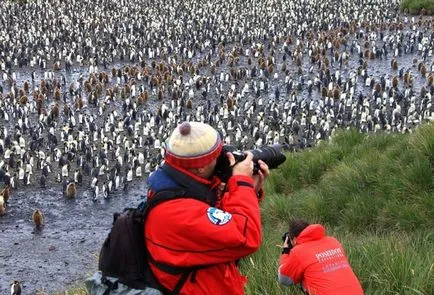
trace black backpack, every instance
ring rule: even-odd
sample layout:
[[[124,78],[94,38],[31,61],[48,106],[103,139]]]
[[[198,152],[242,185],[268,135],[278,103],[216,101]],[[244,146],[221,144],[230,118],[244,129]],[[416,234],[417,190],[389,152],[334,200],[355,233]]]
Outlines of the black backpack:
[[[192,198],[209,203],[214,207],[215,195],[210,189],[170,167],[162,167],[170,175],[182,183],[182,187],[158,191],[151,199],[141,203],[137,208],[127,208],[121,213],[115,213],[113,217],[113,226],[101,249],[99,257],[99,269],[102,274],[102,283],[108,286],[106,294],[110,294],[110,292],[116,290],[118,286],[118,282],[134,289],[145,290],[148,288],[158,289],[164,294],[178,294],[190,275],[193,282],[195,276],[195,272],[199,269],[205,268],[208,266],[202,266],[186,268],[177,267],[156,262],[146,248],[144,240],[144,223],[151,209],[163,202],[180,198]],[[168,290],[161,285],[152,273],[149,267],[149,263],[153,264],[157,267],[165,272],[175,275],[182,275],[174,290]],[[106,277],[118,278],[114,283]]]

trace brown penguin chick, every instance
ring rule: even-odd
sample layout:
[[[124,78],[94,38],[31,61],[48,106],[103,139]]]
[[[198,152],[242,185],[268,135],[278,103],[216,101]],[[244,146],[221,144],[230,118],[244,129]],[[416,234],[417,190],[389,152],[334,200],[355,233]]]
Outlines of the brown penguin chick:
[[[391,66],[393,70],[397,70],[398,68],[398,63],[396,59],[392,59],[391,64]]]
[[[43,214],[39,209],[35,209],[35,210],[32,215],[32,220],[36,227],[40,227],[44,225],[44,218]]]
[[[136,101],[138,105],[141,105],[145,103],[143,102],[145,102],[143,97],[143,93],[140,93],[137,97]]]
[[[75,106],[76,110],[78,110],[82,109],[83,105],[83,101],[81,97],[82,96],[77,96],[75,99]]]
[[[22,105],[26,105],[28,101],[28,97],[25,95],[24,95],[20,97],[20,104]]]
[[[102,83],[98,82],[95,87],[96,91],[96,92],[98,95],[99,97],[102,93],[103,89],[103,85]]]
[[[427,73],[427,70],[425,65],[423,63],[422,66],[420,68],[420,72],[423,78],[424,77],[425,77]]]
[[[327,96],[328,95],[328,91],[326,87],[322,87],[321,93],[323,98]]]
[[[157,96],[158,100],[163,100],[163,92],[160,88],[157,93]]]
[[[32,95],[34,100],[37,100],[39,96],[40,93],[38,89],[36,89],[34,90]]]
[[[20,97],[25,95],[27,93],[23,90],[25,89],[20,88],[22,89],[19,89],[19,95],[18,96]]]
[[[408,86],[412,85],[413,79],[413,78],[410,72],[406,72],[404,75],[404,81]]]
[[[71,112],[70,108],[68,104],[65,104],[63,109],[64,115],[68,118],[70,116]]]
[[[398,83],[399,81],[397,76],[394,76],[392,79],[392,85],[395,89],[398,85]]]
[[[186,105],[187,108],[191,109],[193,107],[193,103],[191,99],[188,99]]]
[[[296,66],[299,67],[300,67],[302,63],[301,57],[299,54],[296,58]]]
[[[23,85],[23,87],[24,91],[28,94],[30,89],[30,85],[28,81],[25,81]]]
[[[61,97],[61,92],[59,88],[57,86],[54,92],[54,96],[55,100],[59,101]]]
[[[374,88],[377,93],[381,93],[382,91],[382,87],[380,83],[376,83],[374,87]]]
[[[341,92],[339,87],[335,87],[333,90],[333,98],[335,99],[339,99],[341,95]]]
[[[5,201],[3,195],[0,195],[0,216],[1,216],[5,215],[6,211],[6,206]]]
[[[52,118],[58,119],[59,117],[59,106],[57,103],[53,105],[51,109],[51,115],[54,117]]]
[[[431,73],[428,77],[427,81],[427,85],[430,86],[432,86],[434,83],[434,75],[432,74]]]
[[[3,188],[4,189],[0,192],[0,196],[3,196],[5,204],[6,203],[7,203],[10,197],[11,193],[11,189],[10,185],[7,185],[7,186]]]
[[[229,97],[228,96],[226,103],[229,110],[233,110],[234,104],[233,100]]]
[[[370,50],[368,49],[366,49],[364,53],[364,58],[369,58],[370,54]]]
[[[76,186],[74,182],[72,182],[68,184],[66,188],[65,195],[68,198],[74,198],[76,195]]]

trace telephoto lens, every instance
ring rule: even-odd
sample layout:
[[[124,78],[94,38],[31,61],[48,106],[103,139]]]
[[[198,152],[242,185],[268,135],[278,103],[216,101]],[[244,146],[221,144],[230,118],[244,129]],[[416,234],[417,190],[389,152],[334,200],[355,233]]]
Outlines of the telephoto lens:
[[[258,174],[260,168],[258,162],[260,160],[264,161],[268,166],[270,170],[275,169],[280,165],[286,161],[286,157],[283,153],[283,150],[287,150],[289,148],[288,145],[277,144],[275,145],[265,146],[257,149],[247,150],[253,154],[254,169],[253,174]],[[232,168],[226,155],[227,152],[231,152],[234,156],[236,163],[243,161],[246,157],[246,151],[238,151],[235,147],[228,145],[224,145],[221,153],[218,158],[214,173],[222,182],[226,183],[232,174]]]

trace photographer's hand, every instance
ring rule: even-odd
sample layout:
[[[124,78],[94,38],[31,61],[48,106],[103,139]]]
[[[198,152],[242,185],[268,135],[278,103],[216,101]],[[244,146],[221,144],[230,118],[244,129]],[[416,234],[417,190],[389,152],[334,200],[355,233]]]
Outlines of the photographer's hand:
[[[243,175],[251,177],[253,176],[253,172],[254,164],[252,158],[253,160],[253,154],[250,152],[246,152],[247,156],[244,160],[237,163],[236,162],[233,154],[229,152],[225,155],[227,155],[230,165],[232,168],[232,175]]]
[[[255,190],[257,194],[262,188],[265,180],[269,175],[269,169],[267,164],[261,160],[258,161],[259,167],[258,174],[253,176],[253,177],[255,184]]]

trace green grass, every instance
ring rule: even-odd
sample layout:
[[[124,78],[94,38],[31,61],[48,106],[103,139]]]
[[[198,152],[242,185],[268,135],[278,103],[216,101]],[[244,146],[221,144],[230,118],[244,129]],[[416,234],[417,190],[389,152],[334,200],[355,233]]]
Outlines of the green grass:
[[[241,271],[248,276],[247,294],[302,294],[297,287],[281,287],[276,281],[277,265],[280,252],[278,246],[281,235],[286,229],[288,220],[292,217],[300,217],[325,224],[328,232],[340,240],[347,252],[350,261],[363,286],[366,294],[434,294],[434,123],[421,126],[414,134],[378,134],[366,136],[352,130],[339,132],[330,140],[310,150],[289,155],[287,161],[277,170],[273,171],[266,186],[267,197],[262,204],[262,218],[264,229],[264,241],[260,250],[251,257],[242,260]]]
[[[421,10],[423,9],[427,10],[425,14],[429,15],[433,15],[434,13],[434,1],[432,0],[401,0],[400,5],[402,11],[408,12],[411,14],[420,14]]]

